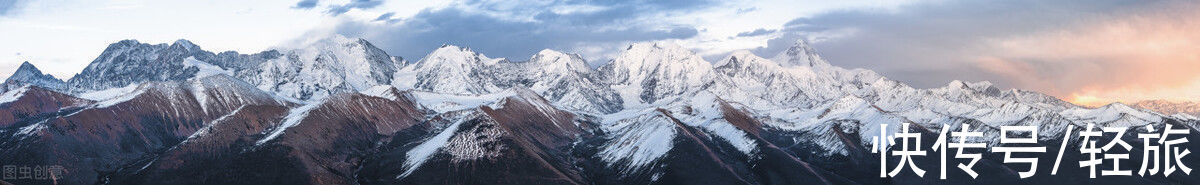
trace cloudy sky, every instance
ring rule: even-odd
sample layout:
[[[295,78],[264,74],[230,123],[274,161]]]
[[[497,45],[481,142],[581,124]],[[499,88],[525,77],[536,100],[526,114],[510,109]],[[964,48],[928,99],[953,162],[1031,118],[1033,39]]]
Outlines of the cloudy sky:
[[[520,1],[498,0],[434,1],[321,0],[264,0],[168,1],[134,0],[105,1],[87,0],[0,0],[0,76],[8,76],[25,60],[60,78],[68,78],[83,68],[109,44],[127,38],[153,43],[167,43],[177,39],[188,39],[209,50],[251,52],[295,45],[334,34],[364,38],[392,54],[415,60],[442,44],[464,45],[489,56],[525,60],[543,47],[582,54],[594,64],[601,64],[630,42],[663,41],[677,42],[714,61],[733,51],[745,49],[770,57],[800,38],[808,39],[830,63],[843,67],[872,69],[888,77],[921,88],[941,86],[954,79],[973,81],[989,80],[1003,88],[1018,88],[1040,91],[1079,103],[1093,105],[1116,101],[1135,101],[1149,99],[1200,100],[1200,5],[1194,1],[1117,0],[1067,1],[1017,0],[983,0],[961,1],[927,0],[808,1],[782,0],[736,1],[650,0],[637,1],[611,0]]]

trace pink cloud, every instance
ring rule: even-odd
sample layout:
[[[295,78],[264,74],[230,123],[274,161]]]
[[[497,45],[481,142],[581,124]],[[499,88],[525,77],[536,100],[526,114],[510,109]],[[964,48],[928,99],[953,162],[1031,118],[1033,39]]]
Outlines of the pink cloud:
[[[988,40],[987,46],[991,51],[976,60],[976,67],[997,75],[1013,79],[1017,87],[1040,90],[1064,98],[1086,96],[1095,98],[1100,101],[1132,101],[1155,99],[1200,100],[1190,89],[1200,89],[1200,56],[1200,11],[1175,11],[1165,10],[1158,12],[1150,12],[1122,19],[1102,20],[1089,20],[1082,26],[1011,37]],[[1196,10],[1192,5],[1177,8]]]

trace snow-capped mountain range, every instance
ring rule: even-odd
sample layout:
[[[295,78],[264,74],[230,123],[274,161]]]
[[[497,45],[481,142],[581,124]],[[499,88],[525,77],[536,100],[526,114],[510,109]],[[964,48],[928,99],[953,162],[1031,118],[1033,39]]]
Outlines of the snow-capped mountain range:
[[[1092,124],[1144,132],[1141,128],[1174,125],[1195,130],[1200,122],[1195,116],[1167,115],[1118,103],[1096,108],[1081,107],[1041,93],[1017,89],[1003,90],[988,82],[953,81],[941,88],[917,89],[865,69],[846,69],[829,64],[804,40],[767,60],[748,51],[736,51],[719,61],[709,62],[684,47],[670,42],[634,43],[598,69],[589,67],[581,56],[546,49],[523,61],[489,57],[467,48],[445,44],[416,62],[392,56],[364,40],[334,36],[303,46],[275,49],[252,54],[206,51],[184,39],[169,44],[145,44],[131,39],[112,44],[79,74],[63,82],[25,62],[3,85],[0,107],[38,107],[20,109],[0,131],[0,158],[32,164],[48,161],[66,161],[82,175],[68,180],[73,183],[95,183],[96,178],[119,184],[188,181],[181,174],[200,174],[237,180],[251,176],[298,177],[294,179],[241,181],[205,180],[211,183],[390,184],[468,183],[629,184],[882,184],[873,172],[881,165],[867,153],[879,131],[899,132],[901,123],[915,123],[926,136],[942,129],[958,130],[966,125],[986,135],[970,140],[999,146],[999,126],[1028,125],[1039,127],[1038,140],[1046,142],[1080,142],[1075,139],[1062,140],[1062,134]],[[1050,182],[1060,179],[1015,179],[1010,173],[998,181],[972,181],[977,183]],[[78,120],[101,120],[85,127],[105,134],[93,136],[77,128]],[[895,178],[897,184],[925,184],[935,179]],[[1000,171],[1013,170],[994,161],[981,167]],[[25,153],[57,153],[33,158]]]
[[[1145,101],[1141,101],[1131,104],[1135,107],[1137,107],[1157,111],[1166,114],[1171,114],[1174,116],[1184,117],[1189,116],[1195,117],[1196,116],[1200,116],[1200,102],[1185,102],[1177,101],[1155,100],[1149,100]]]

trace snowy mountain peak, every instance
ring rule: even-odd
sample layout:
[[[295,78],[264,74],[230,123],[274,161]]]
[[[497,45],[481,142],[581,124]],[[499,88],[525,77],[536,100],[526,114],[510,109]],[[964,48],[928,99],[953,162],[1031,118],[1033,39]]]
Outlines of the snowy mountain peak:
[[[153,45],[139,42],[135,40],[122,40],[109,46],[81,72],[69,80],[71,91],[80,92],[120,87],[138,83],[154,81],[185,80],[196,72],[190,71],[183,66],[183,59],[203,51],[190,51],[183,47],[171,47],[166,44],[159,44]]]
[[[713,66],[720,67],[731,67],[750,64],[772,66],[779,66],[778,64],[761,57],[754,54],[748,50],[738,50],[731,53],[726,59],[719,61]]]
[[[17,71],[18,72],[19,72],[32,69],[33,70],[37,71],[36,67],[27,61],[24,61],[19,67]],[[38,71],[39,73],[41,72],[39,71]]]
[[[947,84],[948,89],[949,88],[956,89],[966,89],[967,87],[967,86],[963,81],[957,80],[953,80]]]
[[[201,51],[201,48],[196,45],[190,41],[185,39],[179,39],[174,42],[174,43],[169,46],[172,48],[179,48],[184,49],[188,51]]]
[[[38,77],[42,76],[51,78],[55,78],[54,77],[49,75],[50,74],[44,74],[38,69],[33,65],[27,61],[24,61],[13,74],[10,78],[17,77]]]
[[[948,89],[953,90],[965,90],[978,93],[983,93],[987,95],[994,96],[999,96],[1004,92],[993,86],[995,85],[988,81],[970,82],[965,82],[958,80],[952,80],[947,86]]]
[[[322,39],[317,41],[315,44],[331,45],[339,45],[356,44],[360,44],[365,40],[355,38],[351,38],[340,35],[331,35],[333,36],[326,37]]]
[[[462,53],[464,52],[468,52],[472,54],[476,54],[473,52],[469,50],[471,49],[463,47],[462,47],[455,45],[443,44],[443,45],[439,47],[429,54],[429,55],[433,55],[439,53],[458,52]]]
[[[640,42],[631,44],[626,50],[640,50],[651,49],[672,50],[687,50],[679,44],[673,42],[661,41],[656,42]]]
[[[677,44],[668,42],[646,42],[644,43],[634,43],[625,51],[620,54],[610,65],[627,70],[631,72],[654,72],[655,69],[665,70],[670,73],[691,72],[699,73],[711,68],[711,64],[701,58],[701,57]]]
[[[492,59],[466,48],[452,45],[443,45],[415,63],[406,66],[397,72],[393,81],[392,85],[404,89],[410,88],[439,93],[464,94],[482,94],[499,90],[493,85],[484,83],[488,77],[478,75],[486,71],[488,67],[493,66],[505,59]]]
[[[1160,123],[1165,118],[1161,114],[1141,110],[1118,102],[1103,106],[1098,108],[1090,109],[1077,107],[1060,112],[1060,115],[1077,122],[1088,123],[1095,123],[1104,126],[1137,126],[1154,123]]]
[[[1120,102],[1115,102],[1098,108],[1096,109],[1101,110],[1107,110],[1121,112],[1125,113],[1142,112],[1142,111],[1138,109],[1125,104]]]
[[[532,58],[537,58],[554,59],[556,60],[530,60],[533,61],[553,61],[557,62],[558,60],[556,59],[571,59],[578,58],[582,59],[582,57],[576,54],[570,54],[555,50],[549,49],[543,49],[534,55]]]
[[[424,63],[437,62],[441,63],[450,62],[453,64],[462,65],[466,65],[470,63],[476,63],[493,64],[503,59],[492,59],[474,51],[469,48],[452,45],[443,45],[429,54],[418,63]]]
[[[0,92],[4,92],[22,87],[22,86],[31,85],[37,86],[56,91],[61,91],[65,86],[65,82],[48,74],[44,74],[32,64],[27,61],[22,63],[14,73],[4,82],[3,86],[0,86]]]
[[[306,100],[325,97],[336,93],[358,91],[378,85],[390,83],[401,59],[392,56],[363,39],[349,38],[338,35],[313,40],[294,46],[284,47],[248,55],[230,51],[217,54],[205,50],[188,40],[181,39],[169,44],[147,44],[132,40],[125,40],[112,44],[81,72],[68,81],[71,93],[83,93],[149,82],[180,81],[220,74],[231,76],[255,85],[260,89],[299,100]]]
[[[423,61],[432,57],[438,57],[442,59],[457,59],[451,61],[474,61],[481,62],[485,64],[494,64],[507,59],[503,58],[489,58],[481,53],[477,52],[470,48],[454,45],[445,44],[430,53],[424,58],[421,60]]]
[[[334,35],[325,37],[306,44],[299,48],[294,49],[304,49],[333,50],[337,49],[344,50],[361,50],[371,54],[382,54],[383,51],[364,39],[358,38],[351,38],[340,35]]]
[[[980,81],[969,85],[975,90],[979,92],[982,92],[993,96],[1001,94],[1002,92],[999,88],[995,87],[991,82],[987,81]]]
[[[819,55],[810,45],[805,39],[798,39],[795,44],[772,58],[773,61],[779,62],[780,65],[785,67],[800,66],[806,66],[814,68],[824,68],[831,67],[831,65],[819,56]]]
[[[622,98],[624,103],[628,105],[634,105],[638,102],[650,103],[660,99],[702,89],[707,83],[711,83],[716,78],[711,64],[689,50],[673,43],[657,42],[653,43],[635,43],[608,64],[599,69],[607,82],[615,88]]]
[[[535,56],[550,56],[567,55],[566,53],[555,50],[549,49],[542,49],[544,50],[540,50]]]
[[[1100,107],[1094,108],[1092,110],[1100,112],[1114,113],[1135,114],[1158,114],[1152,112],[1130,106],[1124,103],[1119,102],[1115,102]]]
[[[564,72],[568,71],[573,72],[590,73],[592,69],[586,63],[581,56],[574,54],[570,54],[548,49],[544,49],[533,56],[530,61],[542,67],[547,71],[560,71]]]
[[[269,60],[258,67],[258,72],[254,72],[255,77],[251,79],[259,88],[302,100],[308,100],[325,97],[341,92],[350,92],[364,90],[379,85],[390,84],[397,69],[395,59],[382,50],[361,39],[353,39],[338,35],[334,35],[313,42],[302,48],[283,51],[284,56]]]
[[[140,45],[144,45],[149,46],[149,44],[145,44],[138,41],[139,40],[131,39],[125,39],[127,40],[122,40],[111,44],[106,47],[105,51],[109,51],[115,49],[131,47]]]

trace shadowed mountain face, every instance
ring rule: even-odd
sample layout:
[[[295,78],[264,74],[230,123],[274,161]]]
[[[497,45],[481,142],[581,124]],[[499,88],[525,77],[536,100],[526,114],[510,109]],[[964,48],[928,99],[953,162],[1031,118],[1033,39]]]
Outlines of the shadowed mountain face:
[[[1079,107],[1037,92],[999,89],[986,82],[951,82],[945,87],[919,90],[862,69],[844,69],[829,64],[803,41],[769,60],[743,51],[711,64],[680,46],[669,43],[635,43],[607,65],[592,70],[579,56],[545,49],[525,62],[489,58],[464,47],[444,46],[413,64],[388,55],[364,40],[334,37],[306,46],[247,55],[227,52],[213,54],[183,40],[170,44],[147,45],[130,40],[113,44],[78,76],[63,82],[25,65],[4,84],[0,106],[0,164],[19,166],[61,166],[66,170],[61,179],[0,179],[13,184],[362,184],[1196,184],[1200,179],[1178,169],[1170,175],[1137,176],[1146,144],[1137,134],[1159,133],[1168,127],[1190,131],[1167,138],[1200,141],[1199,122],[1194,116],[1168,115],[1118,104],[1094,108]],[[940,152],[930,151],[942,130],[958,131],[965,127],[983,133],[981,137],[948,140],[980,143],[990,147],[1015,146],[1044,146],[1048,151],[1023,157],[1038,157],[1037,175],[1024,179],[1017,175],[1030,166],[1005,162],[1005,155],[981,148],[962,151],[983,156],[973,169],[981,175],[973,178],[956,167],[971,160],[954,158],[955,148],[947,156],[947,179],[942,181]],[[1134,170],[1135,175],[1088,178],[1088,169],[1077,165],[1090,156],[1081,153],[1079,132],[1088,124],[1126,132],[1123,136],[1107,133],[1091,139],[1101,146],[1115,139],[1131,144],[1131,149],[1110,151],[1131,155],[1118,163],[1108,159],[1096,168]],[[926,173],[921,177],[907,169],[893,177],[879,178],[881,166],[891,170],[900,164],[900,157],[872,152],[880,132],[900,133],[902,123],[913,123],[907,131],[922,135],[920,146],[928,155],[911,158]],[[1027,126],[1038,127],[1037,144],[1019,145],[1000,143],[1001,126]],[[1050,175],[1061,143],[1068,143],[1057,175]],[[1178,161],[1185,165],[1200,164],[1198,158],[1188,155]],[[1189,142],[1176,145],[1182,149],[1200,149],[1200,144]]]
[[[0,128],[10,127],[17,125],[28,125],[30,121],[59,114],[60,110],[67,111],[71,109],[77,109],[85,105],[93,103],[93,101],[73,97],[66,94],[60,93],[37,86],[26,86],[6,92],[3,96],[14,97],[10,101],[0,104]]]
[[[357,181],[354,175],[365,158],[376,153],[379,144],[398,132],[417,128],[422,115],[407,98],[392,100],[359,94],[344,94],[327,99],[308,108],[295,108],[289,111],[289,107],[276,105],[258,105],[244,106],[210,123],[205,127],[151,161],[139,164],[143,168],[124,171],[113,175],[114,182],[121,184],[265,184],[291,183],[312,184],[352,184]]]
[[[208,122],[243,105],[284,105],[263,92],[243,91],[237,87],[247,84],[227,80],[222,75],[188,82],[171,82],[143,84],[134,92],[80,107],[59,109],[51,115],[37,117],[6,128],[2,154],[4,161],[14,161],[18,165],[60,165],[73,172],[62,181],[70,183],[79,184],[92,183],[109,173],[121,170],[138,161],[145,160],[165,149],[173,146],[205,126]],[[14,104],[5,104],[12,106],[25,106]],[[32,98],[40,96],[21,96]],[[67,99],[74,98],[63,95]]]
[[[503,98],[497,108],[481,107],[441,115],[449,125],[444,128],[428,134],[437,134],[422,142],[418,140],[412,150],[404,150],[405,146],[400,146],[383,154],[378,160],[386,163],[403,161],[402,165],[363,169],[382,172],[377,178],[382,183],[417,184],[443,183],[456,184],[482,184],[489,183],[512,184],[587,184],[583,171],[573,165],[579,158],[570,155],[572,144],[578,137],[590,137],[583,126],[574,121],[574,114],[552,108],[545,100],[527,91],[521,91],[519,95]],[[392,141],[402,141],[400,136]],[[389,168],[400,168],[396,170],[386,170]],[[433,123],[441,126],[446,123]]]

